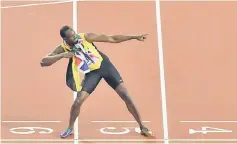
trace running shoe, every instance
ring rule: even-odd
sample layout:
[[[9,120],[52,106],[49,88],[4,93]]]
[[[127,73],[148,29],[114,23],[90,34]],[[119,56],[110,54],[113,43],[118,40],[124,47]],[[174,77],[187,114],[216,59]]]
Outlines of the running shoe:
[[[60,134],[61,138],[64,138],[72,134],[73,134],[73,130],[72,130],[68,128],[64,131],[64,132]]]
[[[144,127],[142,127],[141,130],[141,135],[143,135],[147,137],[149,136],[153,136],[153,135],[152,131],[148,130],[148,128]]]

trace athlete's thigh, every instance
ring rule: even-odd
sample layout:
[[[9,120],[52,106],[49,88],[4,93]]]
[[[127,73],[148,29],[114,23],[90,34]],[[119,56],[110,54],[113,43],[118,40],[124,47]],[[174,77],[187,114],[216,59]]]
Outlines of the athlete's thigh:
[[[94,91],[100,81],[102,77],[100,75],[99,71],[97,70],[90,72],[86,74],[84,80],[82,82],[82,90],[80,91],[84,91],[90,94]]]
[[[104,80],[114,89],[116,89],[118,85],[119,86],[122,82],[123,84],[123,80],[119,72],[113,64],[109,61],[110,62],[106,62],[106,72],[103,76]]]

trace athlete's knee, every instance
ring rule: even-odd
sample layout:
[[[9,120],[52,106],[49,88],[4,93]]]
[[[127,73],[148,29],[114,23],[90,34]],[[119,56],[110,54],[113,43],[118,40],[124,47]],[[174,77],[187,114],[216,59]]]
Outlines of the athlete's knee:
[[[132,104],[132,102],[133,104],[132,99],[127,90],[124,84],[120,84],[116,89],[116,91],[120,97],[124,100],[126,104]]]
[[[127,88],[126,87],[124,83],[122,83],[118,85],[115,89],[115,90],[117,93],[122,95],[123,94],[128,94]]]
[[[86,100],[89,95],[88,93],[84,91],[81,91],[77,93],[77,96],[74,102],[74,105],[82,105],[85,100]]]

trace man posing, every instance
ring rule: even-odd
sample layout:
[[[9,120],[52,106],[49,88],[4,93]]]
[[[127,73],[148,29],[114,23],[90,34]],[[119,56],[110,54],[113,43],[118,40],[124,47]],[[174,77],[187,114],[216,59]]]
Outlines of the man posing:
[[[146,35],[125,36],[126,35],[114,35],[110,36],[102,34],[88,33],[83,33],[77,34],[71,27],[67,26],[63,26],[60,30],[60,34],[64,42],[56,48],[48,55],[42,59],[41,64],[42,67],[49,66],[53,64],[59,60],[63,58],[69,58],[69,63],[67,69],[66,79],[67,85],[72,90],[77,92],[77,96],[71,108],[69,124],[66,130],[61,134],[62,139],[69,135],[73,134],[73,129],[74,123],[80,112],[80,108],[84,102],[88,97],[95,89],[99,83],[102,78],[106,81],[109,86],[112,87],[125,103],[129,112],[131,113],[139,125],[141,130],[141,134],[145,136],[153,136],[152,132],[147,129],[143,124],[141,120],[140,116],[130,95],[129,94],[121,76],[115,67],[111,62],[108,57],[99,50],[97,48],[94,44],[94,42],[121,43],[120,42],[136,39],[135,40],[143,41],[146,39]],[[84,78],[82,81],[80,78],[79,73],[84,73]]]

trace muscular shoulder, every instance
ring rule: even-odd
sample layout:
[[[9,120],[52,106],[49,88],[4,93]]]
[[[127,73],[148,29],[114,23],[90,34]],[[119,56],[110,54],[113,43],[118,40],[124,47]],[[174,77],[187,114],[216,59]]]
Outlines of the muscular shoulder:
[[[82,35],[85,40],[91,43],[93,43],[93,39],[97,36],[96,34],[91,32],[86,32],[88,33],[83,33]]]
[[[104,41],[108,40],[107,39],[106,35],[102,34],[97,34],[92,32],[88,32],[86,33],[81,33],[79,34],[81,38],[85,40],[90,43]]]

